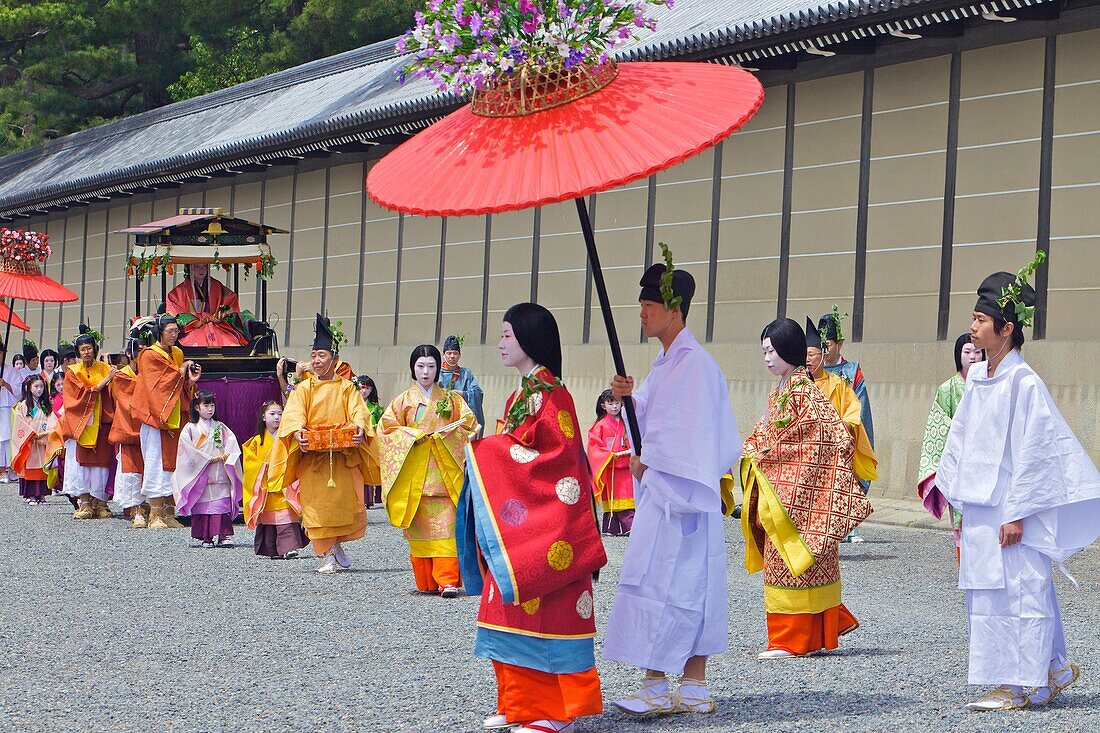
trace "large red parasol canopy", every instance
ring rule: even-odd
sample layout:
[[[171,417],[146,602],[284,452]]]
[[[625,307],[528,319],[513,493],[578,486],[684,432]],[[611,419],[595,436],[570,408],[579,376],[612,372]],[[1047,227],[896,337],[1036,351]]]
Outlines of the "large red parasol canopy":
[[[402,144],[373,167],[366,180],[368,194],[382,206],[411,214],[446,216],[473,215],[528,208],[582,197],[637,180],[677,164],[723,140],[749,120],[763,102],[763,88],[756,78],[742,69],[706,63],[666,62],[619,63],[617,77],[599,91],[560,106],[521,116],[482,116],[465,106]]]
[[[374,166],[366,179],[367,193],[382,206],[407,213],[428,216],[476,215],[522,209],[574,199],[617,374],[626,374],[585,196],[634,181],[670,167],[717,144],[749,120],[762,104],[764,93],[760,82],[745,70],[713,64],[681,62],[636,62],[560,74],[551,73],[528,84],[526,78],[506,80],[500,87],[475,94],[474,103],[456,111],[399,146]],[[632,400],[623,400],[635,452],[640,454],[641,438]],[[535,100],[534,111],[528,111],[528,100]]]
[[[0,298],[11,298],[36,302],[69,302],[77,300],[79,296],[65,286],[42,274],[36,266],[25,265],[19,270],[0,268]]]

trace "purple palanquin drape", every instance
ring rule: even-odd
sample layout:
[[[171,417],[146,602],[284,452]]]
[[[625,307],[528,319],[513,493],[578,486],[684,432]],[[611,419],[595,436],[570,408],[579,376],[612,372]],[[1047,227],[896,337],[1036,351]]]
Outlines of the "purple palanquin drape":
[[[217,418],[231,429],[240,444],[256,434],[260,405],[267,400],[280,401],[280,390],[277,378],[273,375],[259,377],[232,377],[226,376],[199,378],[198,389],[209,390],[215,394],[217,407]]]

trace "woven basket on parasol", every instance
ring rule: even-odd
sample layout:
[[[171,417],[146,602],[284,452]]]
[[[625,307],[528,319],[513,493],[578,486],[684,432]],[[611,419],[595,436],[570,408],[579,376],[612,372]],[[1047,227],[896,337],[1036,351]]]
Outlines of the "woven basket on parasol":
[[[550,109],[578,100],[605,87],[617,77],[618,69],[614,62],[609,61],[601,65],[578,64],[568,68],[564,63],[552,66],[541,66],[530,63],[523,64],[513,75],[506,77],[487,89],[477,91],[473,96],[471,109],[474,114],[489,117],[516,117]]]

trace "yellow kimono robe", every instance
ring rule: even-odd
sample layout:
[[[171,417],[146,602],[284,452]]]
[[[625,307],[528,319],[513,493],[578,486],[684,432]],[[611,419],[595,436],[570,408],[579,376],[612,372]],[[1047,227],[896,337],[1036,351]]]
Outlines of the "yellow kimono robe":
[[[434,384],[428,399],[417,384],[413,385],[391,402],[378,424],[383,495],[383,501],[392,525],[403,529],[413,557],[457,557],[455,538],[456,505],[463,482],[466,446],[479,426],[475,416],[459,392],[446,390]],[[459,420],[463,423],[443,434],[431,434],[440,428]]]
[[[309,374],[291,392],[284,410],[277,442],[273,444],[268,461],[268,490],[273,493],[289,490],[294,493],[293,483],[298,482],[297,492],[301,507],[302,524],[318,555],[326,554],[334,544],[363,538],[366,525],[366,514],[363,500],[364,468],[374,457],[374,431],[369,413],[354,383],[338,376],[326,381]],[[355,448],[320,452],[302,452],[295,437],[298,430],[332,424],[341,425],[352,424],[364,429],[367,442]],[[336,486],[329,487],[330,479]]]
[[[824,371],[821,377],[814,382],[836,409],[842,421],[852,432],[854,440],[853,472],[857,479],[868,481],[877,480],[877,460],[866,430],[862,423],[861,413],[862,405],[854,390],[846,380],[836,374]]]
[[[300,508],[288,496],[284,491],[272,491],[268,484],[268,461],[274,445],[279,439],[264,433],[248,440],[242,446],[243,483],[242,487],[244,514],[247,526],[254,530],[258,523],[273,524],[281,523],[278,518],[296,522]],[[263,521],[265,517],[270,517],[272,521]]]

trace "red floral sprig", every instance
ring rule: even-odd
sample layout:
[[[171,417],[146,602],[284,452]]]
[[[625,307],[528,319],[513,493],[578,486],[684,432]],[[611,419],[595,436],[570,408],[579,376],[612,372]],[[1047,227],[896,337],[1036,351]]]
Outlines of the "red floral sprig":
[[[45,262],[53,252],[47,234],[31,230],[24,230],[0,228],[0,259],[16,262]]]

